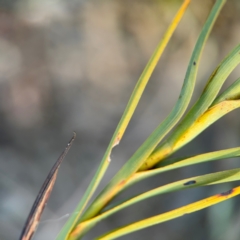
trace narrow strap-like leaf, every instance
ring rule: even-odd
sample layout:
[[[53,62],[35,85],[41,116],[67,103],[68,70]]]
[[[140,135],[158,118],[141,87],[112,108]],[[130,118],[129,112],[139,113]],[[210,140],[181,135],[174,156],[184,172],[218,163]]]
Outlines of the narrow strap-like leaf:
[[[135,183],[148,178],[164,172],[170,171],[176,169],[206,162],[215,161],[224,159],[228,158],[232,158],[239,157],[240,155],[240,147],[236,147],[236,148],[227,149],[208,153],[201,154],[181,159],[180,160],[176,162],[176,160],[174,161],[169,160],[162,162],[161,166],[158,168],[146,171],[141,171],[136,173],[130,178],[126,184],[124,189]]]
[[[192,130],[192,137],[189,133],[189,128],[197,122],[195,121],[199,121],[199,117],[206,111],[215,99],[223,84],[229,75],[240,62],[240,45],[237,45],[231,52],[219,65],[213,73],[210,78],[200,98],[199,99],[185,117],[170,136],[163,143],[158,146],[144,163],[140,170],[144,170],[148,169],[152,167],[161,160],[172,154],[191,140],[195,137],[200,133],[196,134]],[[205,127],[199,122],[198,126],[205,130]],[[236,91],[239,89],[238,85],[235,85]],[[230,90],[233,92],[233,89]],[[185,136],[188,134],[188,137]],[[171,149],[171,151],[167,150]]]
[[[81,221],[86,220],[97,214],[124,186],[130,177],[139,169],[159,143],[166,135],[178,122],[181,118],[187,108],[193,93],[198,68],[201,54],[206,41],[208,37],[216,19],[219,13],[225,2],[225,0],[218,0],[214,6],[204,26],[198,39],[189,63],[188,67],[181,92],[178,100],[176,104],[171,112],[168,116],[157,128],[142,145],[122,168],[115,176],[112,180],[87,210],[81,219]],[[165,150],[165,154],[168,154],[171,148]]]
[[[240,168],[236,169],[219,172],[213,173],[200,176],[197,176],[167,184],[151,190],[132,198],[128,200],[124,200],[121,204],[118,203],[114,206],[109,206],[110,209],[105,211],[97,216],[93,218],[79,224],[72,233],[72,235],[78,235],[80,231],[85,232],[91,227],[92,227],[97,223],[117,212],[136,203],[158,195],[181,190],[203,186],[228,182],[240,180]]]
[[[238,78],[235,82],[228,87],[223,93],[216,98],[212,104],[212,106],[213,106],[223,101],[228,100],[235,100],[240,99],[240,78]],[[239,53],[240,55],[240,50]]]
[[[21,234],[19,240],[30,240],[35,232],[39,222],[40,218],[49,198],[51,194],[53,187],[55,183],[59,168],[61,164],[67,153],[71,147],[76,137],[75,131],[73,136],[67,145],[67,146],[54,165],[48,175],[38,194],[38,195],[34,203],[27,219]]]
[[[198,118],[188,130],[183,133],[183,134],[174,145],[174,150],[179,148],[183,146],[189,142],[216,121],[230,112],[240,107],[240,100],[227,100],[229,101],[224,101],[217,104],[212,107],[205,112],[202,116]]]
[[[211,206],[216,204],[227,200],[240,194],[240,187],[236,187],[228,191],[218,194],[212,196],[196,202],[187,205],[168,212],[152,217],[139,221],[118,229],[112,231],[106,234],[101,237],[97,238],[99,240],[107,240],[111,239],[112,240],[133,232],[152,226],[160,223],[168,221],[172,219],[183,216],[186,214],[192,213]]]
[[[174,20],[167,30],[164,36],[158,45],[156,49],[144,70],[137,83],[128,104],[118,125],[111,141],[104,156],[98,169],[89,186],[80,202],[74,212],[75,213],[77,212],[77,214],[73,214],[71,216],[61,231],[58,236],[57,240],[67,239],[70,232],[79,219],[80,216],[100,182],[110,162],[110,155],[113,147],[119,143],[133,114],[148,81],[153,71],[173,33],[182,17],[190,1],[191,0],[186,0],[182,6],[181,11],[179,11]]]

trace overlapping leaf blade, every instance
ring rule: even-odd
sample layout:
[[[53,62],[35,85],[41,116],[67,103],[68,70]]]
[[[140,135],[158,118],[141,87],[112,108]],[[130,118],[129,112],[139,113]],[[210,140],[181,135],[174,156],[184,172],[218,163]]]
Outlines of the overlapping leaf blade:
[[[186,158],[175,160],[174,158],[171,162],[171,159],[167,160],[166,162],[162,162],[161,166],[158,168],[146,171],[137,172],[130,178],[128,182],[125,186],[126,188],[133,184],[142,180],[156,175],[165,172],[189,166],[206,162],[216,161],[228,158],[235,158],[240,156],[240,147],[236,147],[238,148],[233,148],[207,153],[197,155]]]
[[[169,155],[173,153],[190,141],[195,137],[203,130],[210,125],[205,126],[206,122],[201,123],[199,120],[201,115],[206,111],[215,99],[223,84],[226,80],[229,75],[236,67],[240,62],[240,45],[238,45],[219,65],[213,73],[210,78],[202,94],[199,99],[182,121],[174,131],[167,139],[166,141],[156,148],[143,165],[139,170],[145,170],[150,168],[155,165],[160,161],[166,158],[166,153],[169,148],[172,150],[167,154]],[[235,94],[234,97],[238,96],[237,92],[239,88],[237,83],[233,86],[228,94]],[[191,131],[191,133],[188,131],[195,129],[191,126],[195,124],[199,127],[199,131]],[[218,98],[218,103],[220,100]],[[231,104],[228,102],[230,106]]]
[[[148,227],[151,226],[180,217],[186,214],[192,213],[208,207],[216,204],[236,196],[240,194],[240,187],[236,187],[226,192],[218,194],[196,202],[190,204],[176,209],[163,214],[162,214],[152,217],[143,220],[112,231],[108,233],[101,237],[97,238],[99,240],[107,240],[111,239],[112,240],[125,235]]]
[[[181,190],[203,186],[215,184],[223,183],[240,180],[240,168],[237,169],[229,170],[205,175],[192,177],[187,179],[185,179],[168,184],[154,189],[146,192],[128,200],[123,201],[123,203],[116,205],[118,206],[113,207],[106,211],[93,218],[81,223],[78,226],[72,234],[72,235],[76,234],[77,235],[80,230],[84,232],[95,225],[98,222],[123,209],[139,202],[158,195]]]
[[[195,83],[200,58],[203,48],[218,15],[226,0],[218,0],[215,4],[204,26],[198,39],[189,63],[181,92],[178,100],[174,108],[168,116],[158,127],[135,153],[123,167],[115,176],[112,180],[87,210],[81,219],[83,221],[88,219],[94,216],[123,188],[128,180],[141,166],[146,160],[158,144],[163,138],[178,122],[184,113],[188,105],[192,95]],[[161,152],[164,157],[172,151],[171,147],[165,149],[165,152]]]
[[[57,240],[67,239],[71,231],[74,227],[78,221],[87,204],[95,191],[106,171],[110,162],[110,155],[113,147],[117,145],[120,141],[134,112],[135,109],[139,101],[147,83],[155,67],[172,35],[183,15],[186,9],[189,4],[190,0],[185,0],[180,10],[169,27],[160,43],[159,44],[156,49],[144,70],[137,83],[131,97],[120,121],[112,138],[104,156],[98,169],[82,199],[78,205],[74,212],[78,214],[72,214],[71,216],[61,231],[58,236]]]

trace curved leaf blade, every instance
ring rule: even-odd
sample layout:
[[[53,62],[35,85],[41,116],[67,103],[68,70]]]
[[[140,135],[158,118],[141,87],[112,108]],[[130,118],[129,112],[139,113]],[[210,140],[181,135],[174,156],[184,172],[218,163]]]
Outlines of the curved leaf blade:
[[[190,129],[196,122],[201,115],[207,110],[214,100],[224,82],[233,70],[240,62],[240,45],[239,45],[233,49],[233,50],[220,64],[213,73],[210,78],[202,94],[198,100],[182,121],[171,135],[160,145],[156,148],[142,166],[141,165],[140,171],[148,169],[152,167],[165,158],[176,151],[187,143],[194,138],[198,134],[192,133],[193,135],[188,134]],[[234,92],[238,90],[238,86],[235,86]],[[201,129],[206,129],[203,125]],[[189,138],[185,138],[187,134]],[[233,91],[231,88],[231,95]],[[168,151],[169,148],[172,151]],[[168,154],[166,155],[167,150]]]
[[[55,183],[57,177],[58,171],[62,162],[67,154],[73,143],[76,137],[75,131],[73,136],[67,145],[67,146],[53,166],[42,186],[33,205],[25,224],[21,234],[19,240],[31,240],[37,228],[40,219],[44,209],[50,196]]]
[[[215,4],[202,30],[198,39],[192,55],[190,61],[184,81],[182,89],[178,100],[175,106],[171,112],[168,116],[157,128],[142,145],[122,168],[115,176],[112,180],[97,198],[85,213],[81,219],[81,221],[86,220],[97,214],[119,191],[124,188],[125,184],[128,180],[146,161],[149,156],[163,138],[177,123],[180,119],[184,113],[190,101],[193,91],[195,83],[199,62],[200,57],[205,43],[209,35],[215,21],[219,13],[225,2],[225,0],[218,0]],[[167,148],[167,146],[164,150],[163,156],[165,156],[172,151],[171,147]],[[143,165],[147,168],[149,166]]]
[[[238,78],[235,82],[228,87],[222,94],[215,99],[211,106],[213,106],[223,101],[228,100],[235,100],[240,99],[240,78]]]
[[[158,174],[176,169],[206,162],[215,161],[224,159],[228,158],[232,158],[239,157],[240,155],[240,147],[236,147],[238,148],[234,148],[217,151],[208,153],[201,154],[183,159],[177,162],[172,162],[169,160],[163,163],[167,164],[166,166],[162,166],[158,168],[146,171],[143,171],[135,173],[129,180],[124,189],[135,183],[147,178],[150,177],[154,176]]]
[[[108,233],[101,237],[97,238],[99,240],[106,240],[111,239],[111,240],[142,229],[161,223],[167,221],[183,216],[186,214],[192,213],[198,211],[216,204],[227,200],[236,196],[240,194],[240,187],[236,187],[228,191],[218,194],[212,196],[196,202],[187,205],[168,212],[136,222],[121,228],[114,230],[109,233]]]
[[[72,233],[72,236],[77,235],[81,232],[86,233],[87,230],[95,225],[102,220],[119,211],[136,203],[155,196],[158,195],[167,193],[175,191],[183,190],[191,188],[196,188],[196,187],[222,183],[240,180],[240,168],[236,169],[230,170],[225,171],[198,176],[193,177],[178,181],[156,188],[139,195],[135,197],[125,201],[122,203],[110,208],[110,209],[105,211],[99,215],[93,218],[79,224]]]
[[[181,9],[176,16],[174,20],[167,30],[163,38],[158,45],[138,81],[135,87],[125,110],[112,138],[104,156],[97,171],[84,195],[74,212],[79,214],[72,214],[67,222],[59,234],[57,239],[66,239],[81,215],[96,189],[105,173],[109,165],[111,152],[113,147],[117,145],[120,141],[136,108],[138,103],[145,88],[163,52],[171,37],[182,17],[186,9],[190,2],[190,0],[185,0],[183,5]]]
[[[203,131],[212,124],[228,113],[240,107],[240,100],[230,100],[221,102],[207,110],[202,116],[197,119],[189,129],[187,129],[174,145],[174,149],[178,149],[189,142]]]
[[[116,189],[115,186],[117,185],[130,175],[135,171],[136,171],[141,164],[140,161],[143,161],[146,157],[142,155],[144,150],[147,150],[144,154],[146,156],[152,152],[156,145],[159,140],[158,136],[160,134],[155,132],[153,136],[147,141],[147,147],[143,146],[127,165],[129,166],[125,166],[114,179],[110,185],[107,188],[106,192],[108,192],[107,195],[103,196],[104,200],[102,198],[99,205],[99,201],[95,202],[94,207],[92,204],[90,207],[84,214],[80,221],[84,220],[94,215],[112,198],[116,191],[118,191],[119,185]],[[169,27],[163,39],[158,47],[156,51],[160,51],[159,50],[163,43],[165,49],[166,44],[169,40],[182,17],[186,9],[190,2],[190,0],[185,0],[172,22]],[[182,101],[178,103],[178,105],[175,109],[172,114],[168,119],[173,117],[171,116],[177,114],[178,116],[174,118],[173,122],[176,121],[183,112],[185,109],[187,104],[185,100],[186,98],[190,98],[186,95],[185,96],[187,97],[183,97]],[[184,93],[193,90],[194,83],[189,83],[188,85],[185,81]],[[196,75],[195,70],[188,70],[188,76]],[[165,120],[165,125],[161,127],[161,131],[169,124]],[[185,105],[182,108],[182,112],[179,109],[179,105]],[[142,157],[139,159],[137,165],[135,160],[139,158],[139,154]],[[150,151],[149,144],[154,145]],[[151,139],[155,139],[155,143],[153,144]],[[154,53],[153,57],[157,54]],[[157,136],[158,140],[156,141]],[[127,171],[125,170],[127,167]],[[193,67],[196,68],[196,66]]]

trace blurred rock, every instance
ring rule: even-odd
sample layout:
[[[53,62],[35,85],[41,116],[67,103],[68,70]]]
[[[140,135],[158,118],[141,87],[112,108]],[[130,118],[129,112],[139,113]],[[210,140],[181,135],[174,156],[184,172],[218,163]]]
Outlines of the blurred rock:
[[[28,0],[8,1],[0,1],[0,115],[1,119],[0,132],[0,239],[8,240],[17,239],[36,196],[51,167],[69,140],[73,131],[77,131],[77,139],[62,166],[53,192],[42,219],[35,239],[54,239],[59,230],[66,220],[65,215],[71,213],[83,194],[101,159],[130,96],[136,82],[149,58],[180,5],[180,1],[158,1],[150,0],[132,1],[120,0],[112,1],[54,0],[48,1]],[[189,9],[174,35],[151,79],[133,118],[121,143],[113,152],[111,165],[101,186],[103,187],[165,117],[171,110],[178,97],[192,50],[201,29],[214,1],[192,1]],[[239,41],[240,37],[239,24],[239,15],[240,5],[238,0],[227,2],[213,30],[202,57],[194,99],[198,98],[209,76],[218,64]],[[128,220],[125,212],[105,221],[86,239],[93,239],[96,234],[104,232],[114,227],[149,216],[166,211],[213,194],[215,188],[203,188],[193,192],[182,192],[155,198],[127,210]],[[151,233],[151,239],[158,239],[161,234],[161,240],[204,239],[214,240],[207,227],[208,223],[214,224],[208,214],[208,209],[189,217],[149,228],[123,239],[147,239]],[[181,150],[181,154],[186,155],[239,146],[239,112],[236,111],[212,126],[192,143]],[[192,176],[238,166],[235,160],[223,162],[217,162],[174,172],[146,181],[139,187],[133,187],[129,193],[134,194],[170,182]],[[239,76],[240,71],[238,67],[230,76],[227,85]],[[233,219],[239,219],[239,212],[233,211]],[[235,226],[232,231],[240,232]],[[238,236],[229,230],[232,236]],[[231,230],[231,222],[227,228]]]

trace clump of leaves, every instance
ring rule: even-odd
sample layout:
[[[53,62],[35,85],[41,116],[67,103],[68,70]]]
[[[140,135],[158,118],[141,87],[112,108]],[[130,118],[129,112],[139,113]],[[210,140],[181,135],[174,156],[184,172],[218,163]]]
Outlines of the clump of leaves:
[[[118,172],[92,203],[86,208],[95,191],[104,175],[111,161],[110,157],[113,147],[119,144],[150,77],[154,69],[173,33],[186,10],[191,0],[185,0],[176,15],[146,66],[135,87],[125,110],[96,173],[79,204],[58,235],[57,240],[76,240],[82,237],[99,222],[122,209],[151,197],[174,191],[208,185],[240,180],[240,168],[197,176],[164,185],[117,204],[109,205],[114,197],[131,185],[137,182],[157,174],[186,166],[240,156],[240,147],[202,154],[185,158],[171,159],[171,155],[192,140],[209,126],[226,114],[235,109],[240,107],[240,78],[219,95],[221,87],[230,74],[240,62],[240,45],[236,46],[222,61],[212,73],[200,97],[183,118],[183,115],[186,111],[192,96],[202,51],[213,26],[220,11],[226,0],[217,0],[210,13],[203,27],[193,51],[178,100],[172,111],[166,118],[153,132]],[[127,225],[98,237],[97,239],[115,239],[126,234],[157,224],[206,208],[240,194],[240,186],[230,190],[187,205],[168,212]],[[174,128],[176,128],[162,141],[165,136]],[[21,239],[31,239],[25,237],[23,232]],[[35,209],[37,212],[39,207],[35,204]],[[24,229],[32,229],[29,225]],[[34,223],[34,221],[30,221],[30,225]]]

